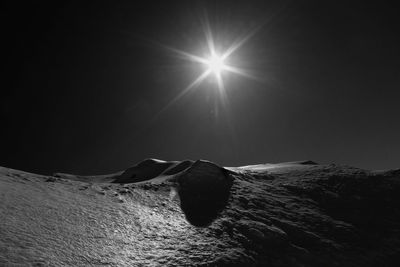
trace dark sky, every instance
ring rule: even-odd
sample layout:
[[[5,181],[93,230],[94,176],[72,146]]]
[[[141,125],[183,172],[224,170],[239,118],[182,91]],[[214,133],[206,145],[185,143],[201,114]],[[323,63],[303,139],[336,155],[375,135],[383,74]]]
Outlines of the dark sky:
[[[145,158],[152,157],[166,160],[205,159],[227,166],[309,159],[323,163],[340,163],[371,169],[400,168],[400,57],[399,10],[378,0],[373,4],[345,1],[221,1],[145,1],[140,4],[135,1],[97,1],[92,4],[83,4],[77,1],[50,5],[13,3],[2,8],[3,80],[1,96],[0,165],[33,172],[48,174],[56,171],[83,174],[107,173],[126,168]],[[206,14],[219,46],[224,47],[261,24],[262,28],[230,58],[231,62],[254,73],[260,80],[256,81],[229,74],[225,78],[227,101],[223,106],[212,77],[160,113],[165,106],[202,72],[201,67],[178,57],[160,45],[166,45],[194,53],[205,50],[205,41],[201,21]]]

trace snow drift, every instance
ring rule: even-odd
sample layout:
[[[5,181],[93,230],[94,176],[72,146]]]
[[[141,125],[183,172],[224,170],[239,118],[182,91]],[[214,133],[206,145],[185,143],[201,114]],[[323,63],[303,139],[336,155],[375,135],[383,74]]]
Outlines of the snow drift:
[[[59,173],[49,177],[0,167],[0,266],[88,266],[92,265],[121,266],[353,266],[399,266],[400,259],[400,170],[369,171],[347,166],[331,165],[319,165],[311,161],[253,165],[238,167],[224,168],[207,161],[166,161],[147,159],[128,169],[108,175],[94,176],[83,176]]]

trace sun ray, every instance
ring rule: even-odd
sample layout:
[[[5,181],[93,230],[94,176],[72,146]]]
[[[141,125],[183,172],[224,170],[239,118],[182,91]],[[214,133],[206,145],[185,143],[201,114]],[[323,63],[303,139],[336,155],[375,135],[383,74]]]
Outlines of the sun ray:
[[[182,50],[177,49],[167,46],[163,45],[163,47],[179,55],[183,58],[187,60],[194,61],[200,63],[207,64],[208,61],[206,59],[195,55],[184,51]]]
[[[265,20],[261,22],[254,28],[249,32],[242,37],[237,39],[237,41],[233,42],[231,46],[227,49],[223,55],[224,59],[228,57],[237,50],[241,47],[259,31],[272,21],[278,16],[287,8],[288,4],[283,6],[282,7],[282,8],[276,12],[271,16],[266,18]]]
[[[227,106],[227,97],[225,87],[225,85],[222,78],[221,74],[217,74],[219,75],[216,75],[217,83],[219,91],[220,99],[223,106],[225,109]]]
[[[217,80],[218,88],[220,92],[225,92],[225,89],[223,80],[220,73],[219,72],[216,76]]]
[[[210,70],[207,70],[204,72],[189,85],[180,93],[176,96],[170,101],[157,113],[156,117],[158,117],[160,115],[171,106],[176,102],[182,97],[197,86],[210,74]]]
[[[225,52],[222,56],[223,60],[227,58],[238,49],[246,43],[249,39],[255,35],[262,26],[263,25],[259,25],[259,26],[255,28],[244,36],[243,38],[239,39],[232,44]]]
[[[260,81],[261,80],[257,77],[253,75],[248,71],[244,69],[227,65],[224,65],[224,70],[229,72],[237,74],[242,76],[256,81]]]
[[[212,32],[207,15],[208,14],[206,14],[202,24],[203,24],[203,29],[206,39],[207,44],[208,46],[209,52],[211,56],[215,55],[215,45],[213,36]]]

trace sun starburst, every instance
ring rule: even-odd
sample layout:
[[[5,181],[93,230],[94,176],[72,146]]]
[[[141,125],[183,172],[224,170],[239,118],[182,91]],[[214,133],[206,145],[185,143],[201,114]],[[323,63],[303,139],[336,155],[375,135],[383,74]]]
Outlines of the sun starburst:
[[[236,52],[240,48],[257,32],[260,27],[256,28],[244,35],[238,38],[226,49],[222,52],[216,49],[215,40],[208,20],[207,19],[203,21],[203,28],[207,45],[207,56],[202,56],[196,55],[182,50],[167,46],[162,45],[165,49],[169,50],[183,59],[189,61],[205,66],[205,71],[201,73],[187,86],[165,106],[159,113],[160,114],[190,91],[199,86],[204,80],[210,76],[215,76],[210,78],[216,79],[216,88],[219,91],[222,102],[226,102],[226,87],[223,79],[224,73],[231,73],[255,80],[259,80],[248,71],[242,68],[228,64],[230,56]]]

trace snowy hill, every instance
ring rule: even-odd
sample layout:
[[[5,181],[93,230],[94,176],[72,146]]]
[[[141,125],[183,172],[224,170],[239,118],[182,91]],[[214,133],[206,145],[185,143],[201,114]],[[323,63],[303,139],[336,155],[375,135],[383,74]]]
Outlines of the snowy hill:
[[[329,165],[319,165],[311,161],[253,165],[240,167],[222,167],[207,161],[166,161],[147,159],[128,169],[108,175],[94,176],[83,176],[58,173],[49,177],[0,167],[0,266],[229,266],[400,266],[400,170],[380,171],[369,171],[347,166]]]

